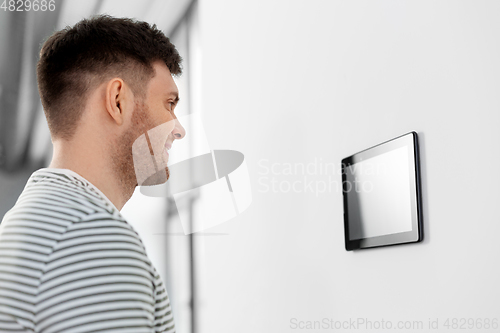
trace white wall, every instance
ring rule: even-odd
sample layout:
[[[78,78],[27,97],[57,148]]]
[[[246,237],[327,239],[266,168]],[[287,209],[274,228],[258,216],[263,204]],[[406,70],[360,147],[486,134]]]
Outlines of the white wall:
[[[429,319],[438,319],[441,331],[447,318],[499,318],[500,298],[498,259],[500,252],[499,184],[500,154],[500,1],[271,1],[260,0],[216,1],[200,1],[200,20],[203,78],[203,101],[204,126],[212,149],[236,149],[245,154],[253,187],[253,204],[242,215],[211,230],[230,234],[203,238],[203,273],[198,276],[202,287],[200,332],[294,332],[290,320],[310,321],[327,319],[344,320],[363,318],[374,321],[422,321],[426,332]],[[337,167],[341,158],[413,130],[420,135],[425,237],[423,243],[349,252],[344,249],[341,191],[334,188],[323,193],[306,192],[262,191],[273,180],[284,186],[293,181],[304,181],[304,174],[262,174],[265,170],[261,165],[279,164],[275,170],[282,171],[285,163],[334,163]],[[307,181],[340,183],[340,174],[305,175]]]

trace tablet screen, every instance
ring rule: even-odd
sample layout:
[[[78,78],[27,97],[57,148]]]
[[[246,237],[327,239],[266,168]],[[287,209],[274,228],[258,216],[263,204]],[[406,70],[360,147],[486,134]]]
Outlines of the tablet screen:
[[[346,249],[350,250],[354,249],[412,242],[421,240],[421,221],[419,193],[417,135],[413,132],[350,156],[342,161],[343,171],[344,199],[344,220],[346,235]]]

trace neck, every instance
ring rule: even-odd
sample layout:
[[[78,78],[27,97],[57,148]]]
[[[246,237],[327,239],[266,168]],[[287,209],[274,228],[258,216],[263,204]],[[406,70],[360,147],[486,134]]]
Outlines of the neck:
[[[54,140],[54,154],[49,168],[59,168],[72,170],[80,175],[99,189],[115,206],[120,211],[133,194],[135,186],[124,180],[124,178],[114,166],[113,161],[113,157],[107,150],[106,152],[103,143],[92,144],[89,140],[81,141],[74,141]],[[85,142],[83,145],[77,142]]]

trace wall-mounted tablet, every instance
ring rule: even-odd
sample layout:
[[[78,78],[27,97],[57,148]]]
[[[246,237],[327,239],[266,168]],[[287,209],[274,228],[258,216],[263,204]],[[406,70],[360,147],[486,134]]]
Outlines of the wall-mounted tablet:
[[[423,237],[420,178],[418,139],[416,131],[404,135],[357,153],[342,160],[345,243],[346,250],[351,250],[422,241]]]

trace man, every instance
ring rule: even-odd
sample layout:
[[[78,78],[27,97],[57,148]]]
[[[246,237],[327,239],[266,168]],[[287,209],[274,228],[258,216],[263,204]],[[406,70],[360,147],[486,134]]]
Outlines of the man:
[[[0,226],[0,332],[175,332],[174,322],[165,286],[148,257],[139,236],[120,214],[120,210],[131,196],[152,159],[168,180],[167,152],[174,140],[183,138],[186,133],[173,112],[179,100],[177,87],[171,75],[181,75],[181,58],[175,48],[162,32],[144,22],[101,16],[79,22],[54,34],[42,46],[37,69],[39,91],[55,151],[50,166],[33,173],[16,204],[5,216]],[[146,139],[147,157],[138,141]]]

